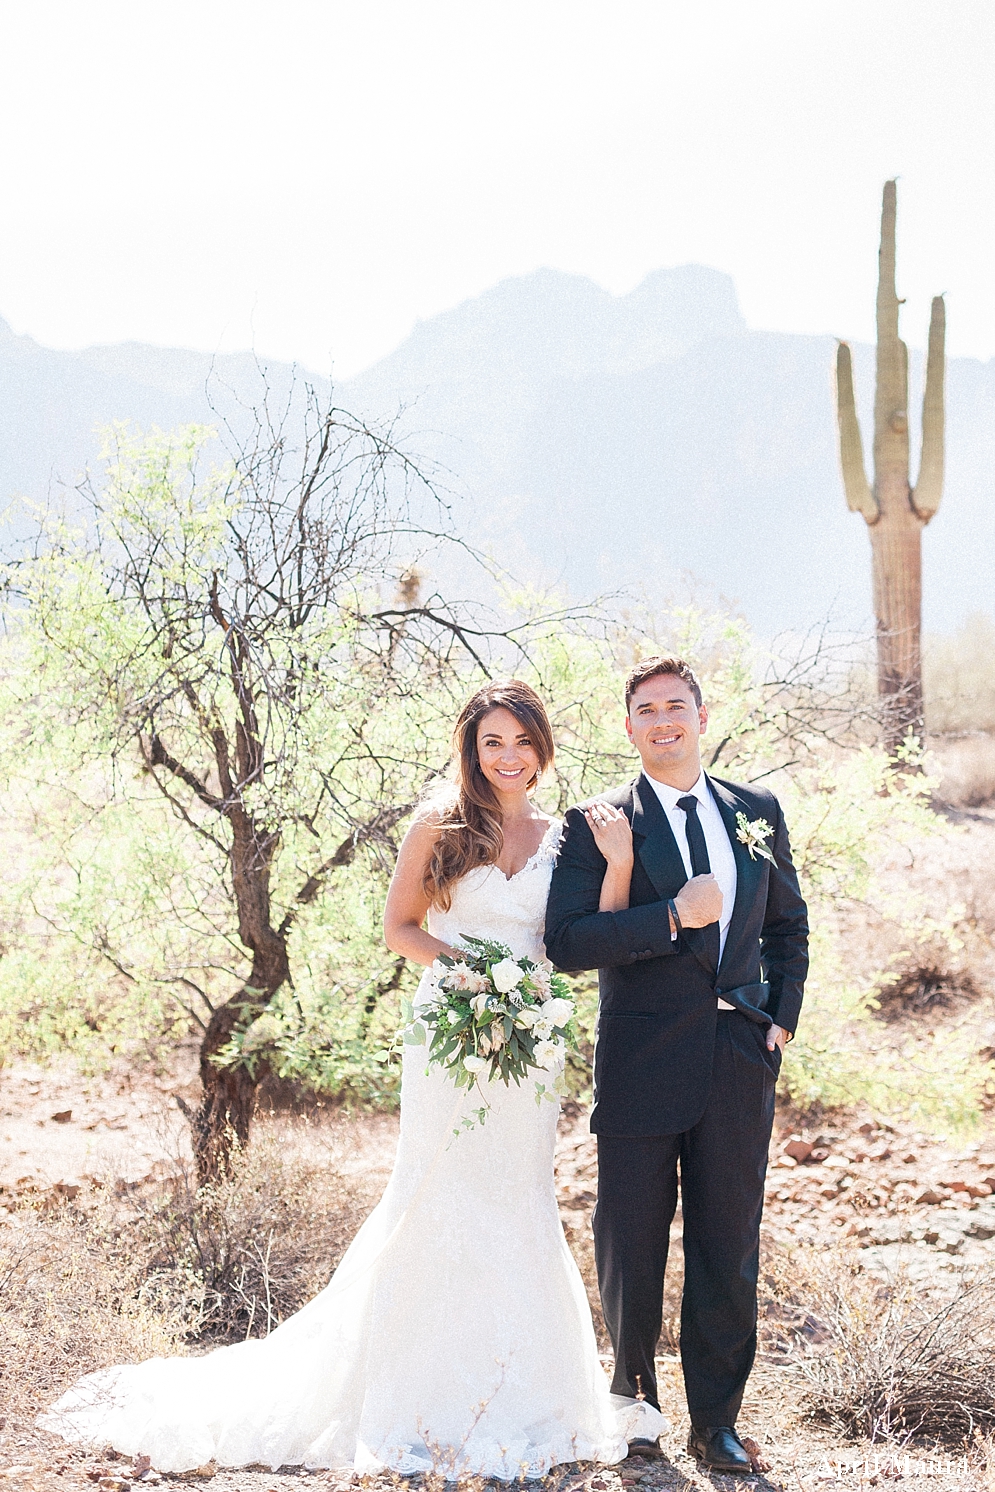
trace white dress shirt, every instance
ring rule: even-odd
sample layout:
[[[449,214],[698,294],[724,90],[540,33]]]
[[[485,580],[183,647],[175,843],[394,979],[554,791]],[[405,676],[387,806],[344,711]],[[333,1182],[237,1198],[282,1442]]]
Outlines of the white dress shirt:
[[[693,796],[699,801],[698,818],[703,831],[711,870],[722,894],[723,902],[719,926],[719,959],[723,953],[734,906],[737,886],[737,866],[727,830],[703,771],[694,786],[686,791],[677,789],[646,775],[668,819],[683,860],[688,878],[692,877],[692,859],[687,834],[687,814],[676,805],[681,797]],[[719,1008],[735,1008],[719,998]]]

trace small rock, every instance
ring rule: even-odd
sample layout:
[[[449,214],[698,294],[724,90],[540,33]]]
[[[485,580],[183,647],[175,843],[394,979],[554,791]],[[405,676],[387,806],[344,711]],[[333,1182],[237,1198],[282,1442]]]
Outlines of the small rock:
[[[917,1160],[917,1155],[913,1152],[908,1152],[901,1157],[901,1161],[905,1164],[915,1164]]]
[[[916,1201],[918,1204],[931,1205],[936,1205],[944,1200],[942,1193],[938,1192],[934,1188],[928,1187],[917,1196]]]
[[[54,1122],[62,1124],[70,1122],[72,1118],[72,1109],[65,1110],[54,1113],[50,1116]]]
[[[970,1184],[967,1187],[968,1194],[974,1198],[979,1198],[989,1196],[993,1194],[993,1188],[987,1181],[982,1183]]]
[[[776,1166],[788,1168],[793,1168],[797,1166],[798,1162],[794,1157],[786,1153],[782,1153],[775,1162]]]
[[[876,1133],[877,1127],[874,1123],[866,1122],[859,1126],[859,1132],[866,1136]]]
[[[766,1473],[772,1469],[772,1464],[765,1456],[758,1443],[750,1437],[745,1437],[742,1442],[744,1448],[750,1459],[752,1470],[756,1473]]]
[[[783,1154],[791,1158],[797,1163],[801,1163],[809,1159],[815,1148],[814,1144],[795,1137],[783,1148]]]

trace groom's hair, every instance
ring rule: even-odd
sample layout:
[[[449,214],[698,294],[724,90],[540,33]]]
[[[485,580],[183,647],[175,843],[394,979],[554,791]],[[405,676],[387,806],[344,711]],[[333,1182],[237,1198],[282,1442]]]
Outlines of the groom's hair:
[[[702,707],[702,692],[697,679],[689,664],[676,656],[666,655],[646,658],[638,662],[627,677],[625,689],[625,705],[628,712],[632,697],[640,685],[650,678],[666,675],[672,675],[687,683],[698,708]]]

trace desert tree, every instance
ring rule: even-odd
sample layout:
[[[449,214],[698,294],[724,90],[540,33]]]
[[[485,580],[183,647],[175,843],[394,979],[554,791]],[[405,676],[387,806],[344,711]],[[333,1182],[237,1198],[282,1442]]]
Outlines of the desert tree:
[[[428,775],[443,766],[454,698],[486,671],[484,652],[494,638],[436,595],[425,596],[417,565],[422,550],[453,540],[443,500],[388,427],[378,429],[307,392],[274,414],[263,400],[248,437],[222,454],[210,431],[198,428],[144,437],[117,426],[108,440],[106,481],[84,487],[86,529],[45,522],[32,550],[7,568],[11,624],[33,645],[42,692],[61,691],[60,707],[80,747],[107,776],[150,784],[182,832],[197,845],[205,888],[230,909],[226,938],[238,987],[221,1001],[186,968],[172,975],[203,1031],[200,1050],[201,1104],[191,1118],[200,1179],[216,1177],[248,1135],[260,1071],[224,1057],[236,1032],[247,1028],[292,979],[288,942],[299,918],[361,851],[389,863],[398,829]],[[101,935],[103,953],[123,979],[131,978],[128,949]]]

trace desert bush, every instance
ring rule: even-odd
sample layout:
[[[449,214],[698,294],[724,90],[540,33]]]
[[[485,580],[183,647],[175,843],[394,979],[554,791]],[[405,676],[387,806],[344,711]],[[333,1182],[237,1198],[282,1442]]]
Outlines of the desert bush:
[[[977,1000],[979,993],[976,984],[969,974],[950,970],[935,963],[915,964],[905,969],[897,976],[882,985],[877,995],[877,1010],[882,1019],[889,1021],[913,1020],[953,1009],[959,1005]]]
[[[926,635],[923,649],[923,676],[927,727],[931,734],[995,730],[995,620],[985,613],[972,613],[953,635]]]
[[[995,733],[974,732],[965,735],[930,738],[930,757],[932,775],[936,781],[936,795],[939,802],[955,807],[969,808],[983,806],[995,802]]]
[[[837,662],[820,638],[764,653],[741,621],[688,608],[612,618],[563,615],[543,622],[544,603],[519,596],[499,624],[528,648],[496,661],[525,675],[547,699],[558,742],[556,773],[542,786],[541,805],[553,814],[633,774],[639,764],[622,731],[621,677],[634,658],[667,648],[686,654],[700,670],[711,710],[705,764],[716,775],[771,784],[783,800],[815,933],[806,1018],[785,1059],[784,1081],[799,1106],[867,1101],[959,1123],[976,1111],[983,1079],[971,1050],[946,1048],[942,1065],[929,1052],[876,1049],[871,1038],[875,997],[899,942],[921,961],[923,928],[947,937],[954,915],[932,898],[896,894],[877,872],[888,856],[946,831],[929,804],[930,780],[866,744],[865,705],[847,655]],[[66,1048],[94,1065],[113,1052],[154,1053],[199,1026],[236,991],[249,970],[220,856],[195,813],[192,826],[127,754],[109,753],[98,710],[81,711],[56,677],[40,690],[49,662],[43,637],[26,650],[15,625],[0,678],[0,781],[13,849],[0,880],[0,1044],[41,1059]],[[307,739],[294,747],[295,771],[325,799],[329,818],[319,847],[307,812],[284,823],[273,871],[273,904],[291,920],[286,940],[292,973],[262,1014],[251,1008],[235,1026],[220,1057],[362,1104],[389,1106],[397,1100],[397,1070],[382,1059],[418,972],[398,963],[381,944],[380,919],[394,852],[420,785],[444,766],[456,696],[479,682],[473,665],[439,679],[416,661],[390,664],[403,700],[384,693],[371,655],[348,628],[333,648],[335,664]],[[847,915],[867,908],[896,929],[879,966],[855,972],[841,953]],[[382,831],[336,863],[335,834],[375,819],[383,808]],[[295,902],[307,866],[327,851],[321,884],[306,905]],[[590,1049],[595,1009],[593,980],[578,984],[585,1048]],[[571,1091],[582,1097],[590,1079],[583,1054],[571,1067]],[[920,1074],[910,1087],[907,1062]]]
[[[829,1258],[821,1251],[798,1280],[799,1255],[794,1255],[793,1299],[804,1303],[816,1325],[814,1346],[804,1342],[792,1369],[804,1383],[810,1415],[846,1435],[872,1438],[922,1436],[957,1444],[995,1428],[995,1276],[990,1272],[962,1279],[944,1300],[901,1278],[887,1284],[863,1272],[858,1259],[844,1255]]]
[[[91,1231],[66,1208],[53,1216],[26,1209],[0,1229],[0,1393],[7,1415],[34,1414],[83,1374],[113,1362],[131,1362],[177,1351],[184,1330],[181,1320],[141,1298],[141,1262],[106,1252],[100,1231]]]
[[[139,1303],[156,1318],[172,1321],[188,1341],[229,1341],[264,1335],[316,1295],[327,1283],[354,1234],[377,1199],[378,1186],[362,1171],[350,1172],[309,1133],[305,1122],[294,1136],[285,1121],[277,1126],[260,1125],[254,1145],[236,1153],[228,1175],[201,1189],[186,1163],[164,1180],[146,1183],[122,1195],[107,1195],[86,1219],[88,1233],[103,1240],[106,1259],[125,1275],[132,1270]]]
[[[932,779],[871,747],[829,754],[822,765],[794,770],[780,786],[803,890],[810,906],[812,960],[799,1036],[786,1048],[782,1087],[798,1108],[849,1106],[863,1101],[879,1114],[906,1117],[952,1130],[972,1125],[980,1112],[991,1069],[978,1055],[977,1033],[967,1024],[948,1030],[941,1045],[910,1023],[897,1034],[885,1033],[879,1019],[880,993],[910,970],[929,966],[956,968],[965,946],[965,908],[958,895],[963,886],[946,876],[944,855],[959,832],[931,808]]]
[[[198,1192],[191,1170],[183,1165],[164,1178],[83,1193],[74,1201],[53,1205],[52,1198],[30,1197],[0,1228],[0,1394],[6,1414],[33,1415],[83,1374],[110,1364],[184,1352],[186,1344],[227,1342],[264,1335],[323,1288],[377,1196],[379,1180],[302,1124],[295,1132],[286,1119],[275,1125],[260,1124],[255,1145],[238,1156],[229,1178]]]

